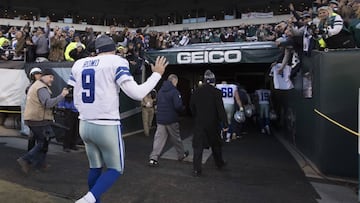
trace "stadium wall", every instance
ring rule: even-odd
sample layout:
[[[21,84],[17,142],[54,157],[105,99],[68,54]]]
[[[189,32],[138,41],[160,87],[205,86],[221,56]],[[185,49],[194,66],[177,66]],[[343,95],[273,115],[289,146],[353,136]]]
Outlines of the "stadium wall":
[[[358,178],[358,136],[346,130],[345,128],[351,129],[357,132],[358,126],[358,104],[360,81],[358,77],[360,74],[360,70],[357,63],[353,63],[360,57],[360,51],[356,49],[351,50],[336,50],[325,52],[314,51],[311,57],[303,58],[304,66],[303,73],[298,75],[295,79],[295,89],[285,92],[276,92],[279,100],[283,101],[282,106],[286,127],[285,137],[311,160],[322,173],[328,176]],[[328,120],[326,116],[344,127],[340,127]],[[309,77],[312,85],[308,86]]]
[[[8,62],[0,63],[0,78],[2,82],[0,86],[0,109],[5,110],[20,109],[21,104],[25,98],[25,89],[29,84],[28,74],[33,67],[47,68],[51,68],[55,74],[55,78],[51,88],[54,96],[59,95],[64,87],[66,87],[70,74],[73,62],[50,62],[34,63],[14,62],[10,61]],[[120,94],[120,106],[121,104],[120,112],[122,127],[122,132],[125,133],[131,132],[142,129],[141,110],[140,103],[139,101],[135,101],[126,96],[122,91]],[[141,75],[133,76],[139,84],[141,80]]]

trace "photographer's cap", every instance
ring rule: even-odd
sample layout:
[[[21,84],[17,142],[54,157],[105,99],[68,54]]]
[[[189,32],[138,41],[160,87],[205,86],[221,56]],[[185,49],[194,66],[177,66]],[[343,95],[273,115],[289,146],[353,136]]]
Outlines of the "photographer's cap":
[[[115,43],[114,43],[113,39],[106,35],[102,35],[96,39],[95,42],[95,47],[96,53],[108,52],[115,51],[116,49]]]
[[[42,71],[42,76],[51,75],[55,76],[54,75],[54,73],[51,68],[47,68]]]

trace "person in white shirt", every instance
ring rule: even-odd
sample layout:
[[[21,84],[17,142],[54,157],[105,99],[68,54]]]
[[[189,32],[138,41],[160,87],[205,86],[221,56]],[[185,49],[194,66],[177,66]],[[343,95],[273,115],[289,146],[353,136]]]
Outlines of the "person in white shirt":
[[[76,203],[94,203],[100,200],[102,194],[109,189],[112,185],[124,171],[124,143],[121,134],[119,103],[119,90],[121,90],[132,99],[140,101],[155,87],[165,70],[168,63],[165,57],[157,57],[155,65],[151,65],[153,73],[143,84],[138,85],[129,71],[129,64],[127,60],[119,56],[115,55],[115,43],[110,37],[103,35],[95,40],[95,48],[98,55],[94,57],[89,57],[81,59],[75,62],[73,66],[68,84],[73,86],[74,103],[79,113],[80,124],[79,129],[80,136],[84,141],[90,168],[88,176],[88,181],[89,191],[83,197],[76,201]],[[103,166],[106,166],[106,171],[102,172]]]
[[[286,90],[293,89],[294,87],[292,82],[290,79],[291,71],[291,67],[288,65],[285,66],[284,69],[281,69],[281,63],[277,63],[272,66],[269,76],[272,76],[273,78],[274,89]]]

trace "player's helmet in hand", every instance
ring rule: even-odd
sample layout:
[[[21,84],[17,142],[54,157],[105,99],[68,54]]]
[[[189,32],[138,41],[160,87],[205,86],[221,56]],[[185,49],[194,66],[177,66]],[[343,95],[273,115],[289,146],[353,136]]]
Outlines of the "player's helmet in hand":
[[[246,119],[244,111],[241,111],[239,110],[234,113],[234,118],[236,122],[241,123],[245,122]]]
[[[252,105],[245,105],[244,108],[244,110],[246,117],[251,117],[253,114],[253,109]]]

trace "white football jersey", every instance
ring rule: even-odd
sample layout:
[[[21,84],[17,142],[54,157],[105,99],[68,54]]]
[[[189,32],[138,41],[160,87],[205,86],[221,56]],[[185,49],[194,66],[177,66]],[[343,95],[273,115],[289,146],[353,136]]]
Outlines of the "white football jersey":
[[[127,60],[116,55],[99,55],[101,56],[83,58],[75,62],[73,66],[68,84],[74,86],[74,102],[75,106],[79,112],[79,119],[102,125],[113,125],[120,124],[119,99],[120,84],[127,80],[134,80],[129,71],[129,64]]]
[[[225,104],[234,104],[235,102],[234,96],[236,91],[237,91],[237,86],[233,84],[216,84],[216,89],[217,87],[220,91],[221,89],[223,102]]]
[[[292,82],[290,79],[291,71],[291,67],[288,65],[285,66],[282,72],[282,74],[279,74],[278,71],[281,67],[281,63],[279,63],[272,67],[272,68],[269,75],[273,77],[274,88],[277,89],[286,90],[293,89],[294,87]]]
[[[271,93],[271,91],[267,89],[258,89],[260,90],[256,90],[255,93],[257,95],[259,104],[269,104],[270,97]]]

